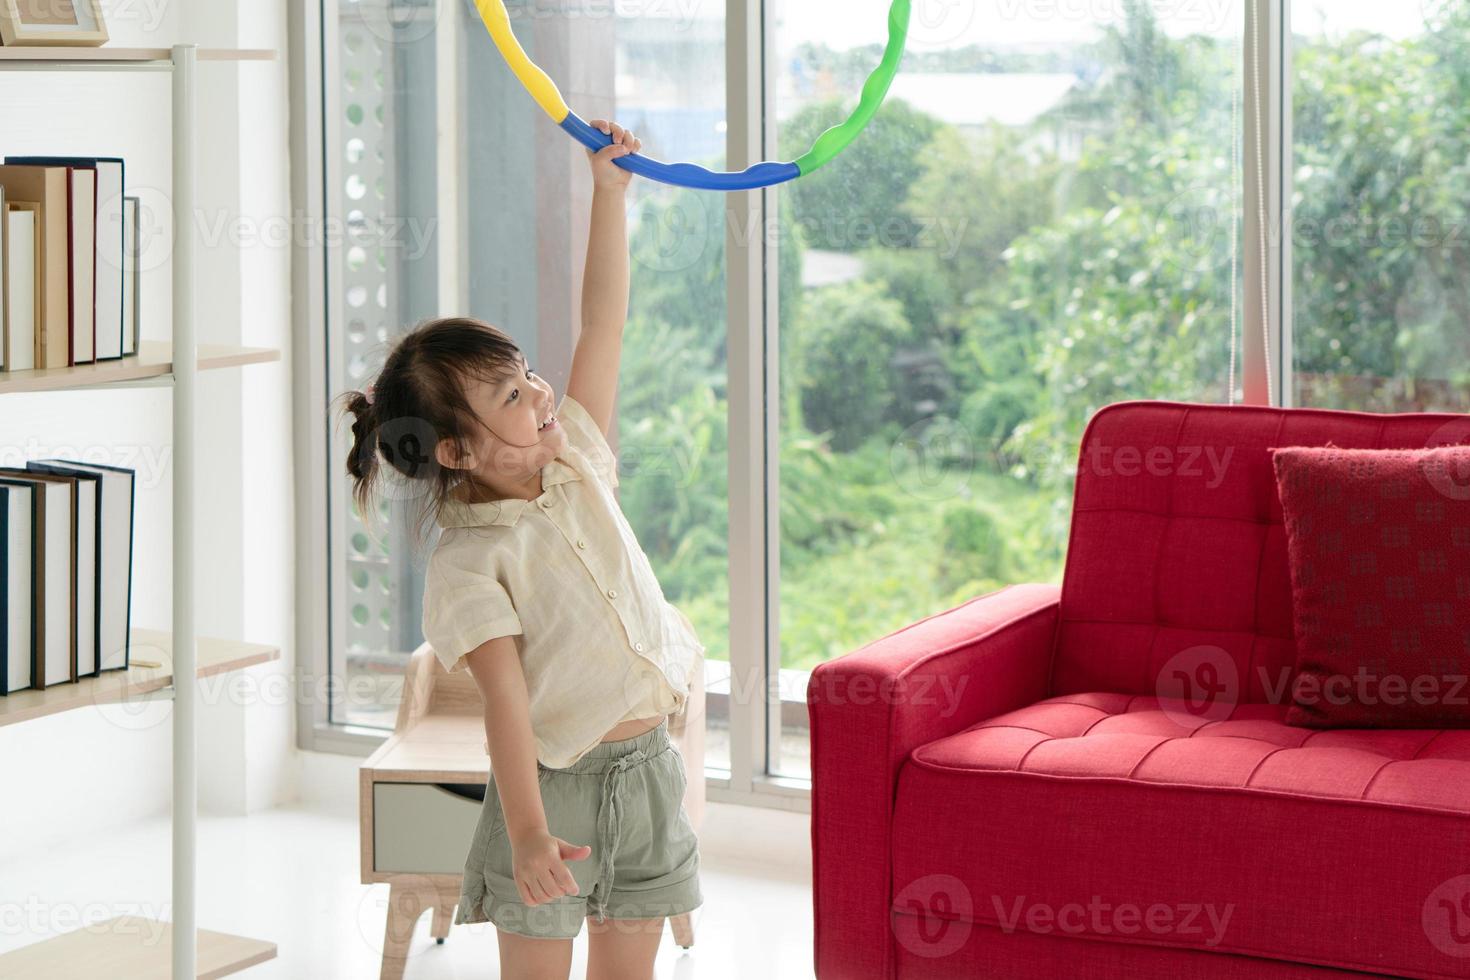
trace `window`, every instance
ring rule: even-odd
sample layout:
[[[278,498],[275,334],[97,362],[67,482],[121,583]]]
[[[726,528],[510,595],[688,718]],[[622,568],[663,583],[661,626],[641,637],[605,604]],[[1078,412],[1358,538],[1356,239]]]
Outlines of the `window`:
[[[1470,87],[1464,67],[1470,31],[1470,10],[1458,3],[1389,4],[1336,2],[1293,4],[1293,144],[1291,238],[1294,258],[1292,355],[1295,404],[1372,411],[1466,411],[1470,404],[1470,246],[1464,204],[1470,143],[1462,118]]]
[[[1238,6],[1117,5],[1119,16],[1065,15],[1068,5],[915,5],[905,59],[884,106],[860,139],[826,168],[780,188],[780,397],[780,606],[782,689],[796,701],[784,715],[780,773],[809,777],[804,691],[809,668],[939,610],[1014,581],[1060,581],[1078,440],[1088,416],[1108,402],[1129,398],[1230,399],[1233,338],[1238,338],[1242,9]],[[776,16],[778,158],[794,159],[820,132],[846,116],[885,40],[887,0],[852,2],[836,22],[824,7],[794,0],[770,0]]]
[[[805,682],[811,667],[1007,582],[1059,580],[1078,440],[1091,413],[1117,399],[1264,400],[1340,408],[1466,410],[1470,403],[1470,286],[1461,180],[1470,13],[1446,0],[1397,5],[1354,0],[1067,3],[1019,1],[1001,4],[914,4],[904,64],[880,113],[846,152],[814,174],[752,195],[718,195],[636,180],[628,201],[633,295],[624,345],[617,429],[622,503],[671,600],[689,615],[708,647],[706,742],[713,799],[765,798],[789,807],[809,773]],[[463,309],[508,328],[561,392],[572,347],[586,228],[584,152],[547,122],[505,69],[470,4],[323,0],[320,139],[327,213],[347,228],[325,275],[327,394],[362,384],[394,332],[424,316]],[[887,0],[853,0],[841,9],[795,0],[728,0],[724,3],[547,5],[511,0],[515,33],[584,117],[612,116],[636,130],[650,155],[726,168],[726,153],[789,161],[848,111],[886,41]],[[321,452],[333,631],[321,656],[338,685],[326,724],[391,728],[404,656],[419,644],[420,573],[401,534],[376,543],[352,512],[337,441]],[[387,525],[405,527],[400,501],[387,502]]]

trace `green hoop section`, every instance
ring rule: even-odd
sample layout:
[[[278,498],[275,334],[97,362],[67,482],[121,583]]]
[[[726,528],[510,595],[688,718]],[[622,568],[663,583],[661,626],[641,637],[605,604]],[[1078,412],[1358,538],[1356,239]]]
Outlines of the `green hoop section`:
[[[905,48],[910,12],[910,0],[894,0],[890,8],[888,20],[889,37],[880,63],[864,83],[857,105],[846,121],[823,132],[814,143],[810,150],[795,161],[802,175],[811,173],[834,158],[864,129],[883,101],[896,74]]]

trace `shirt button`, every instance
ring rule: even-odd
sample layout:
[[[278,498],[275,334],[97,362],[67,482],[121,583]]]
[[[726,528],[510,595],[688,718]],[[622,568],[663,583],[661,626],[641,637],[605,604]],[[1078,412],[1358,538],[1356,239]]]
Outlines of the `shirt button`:
[[[635,650],[641,652],[644,648],[644,643],[638,642],[634,644]]]
[[[610,589],[606,591],[609,598],[616,598],[617,594],[617,589]]]
[[[550,497],[543,499],[542,504],[543,508],[549,508],[553,506],[554,501]]]
[[[579,539],[576,546],[580,549],[586,549],[586,544],[585,540]]]

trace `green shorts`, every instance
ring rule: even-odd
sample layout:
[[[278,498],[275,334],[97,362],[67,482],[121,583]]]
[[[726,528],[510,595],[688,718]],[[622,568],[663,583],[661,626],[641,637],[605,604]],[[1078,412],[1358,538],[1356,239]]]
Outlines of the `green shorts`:
[[[575,845],[591,845],[589,857],[565,862],[578,886],[578,893],[533,906],[523,904],[512,874],[512,852],[492,771],[487,785],[483,805],[466,864],[455,923],[493,922],[499,929],[533,937],[570,939],[578,936],[584,918],[627,920],[669,917],[700,907],[698,840],[682,804],[687,781],[683,756],[669,738],[667,721],[634,738],[600,743],[567,768],[553,769],[537,763],[538,781],[549,833]]]

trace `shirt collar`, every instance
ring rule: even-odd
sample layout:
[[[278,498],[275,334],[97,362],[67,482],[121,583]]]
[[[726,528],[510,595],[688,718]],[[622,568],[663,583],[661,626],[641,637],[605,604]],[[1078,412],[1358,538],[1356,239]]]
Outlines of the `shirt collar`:
[[[469,503],[453,498],[446,500],[436,522],[442,527],[461,527],[491,525],[514,526],[526,508],[536,501],[519,498],[508,498],[492,501]],[[583,479],[575,468],[555,456],[543,466],[541,473],[544,496],[553,486]]]

